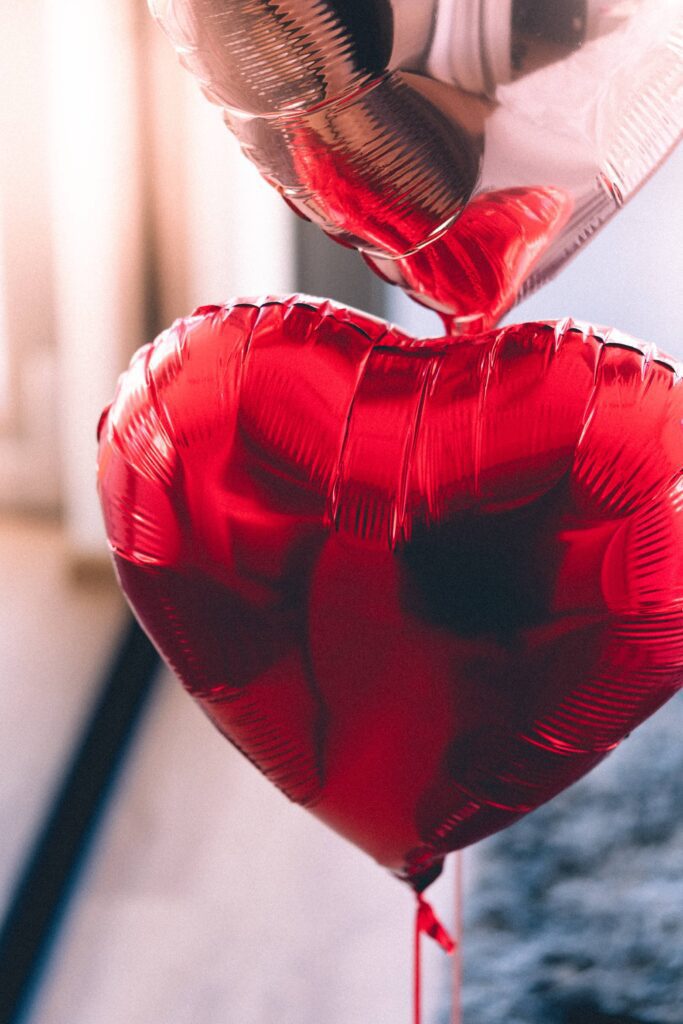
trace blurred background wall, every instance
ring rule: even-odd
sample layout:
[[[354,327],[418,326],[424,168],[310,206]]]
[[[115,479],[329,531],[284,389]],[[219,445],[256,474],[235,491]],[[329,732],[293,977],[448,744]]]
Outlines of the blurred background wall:
[[[76,556],[87,558],[102,552],[102,532],[93,487],[94,427],[119,373],[134,350],[176,316],[213,297],[214,302],[230,295],[294,289],[293,217],[260,182],[187,76],[179,73],[176,60],[140,0],[27,0],[26,5],[4,4],[0,10],[2,103],[0,183],[0,367],[2,504],[7,507],[61,511]]]

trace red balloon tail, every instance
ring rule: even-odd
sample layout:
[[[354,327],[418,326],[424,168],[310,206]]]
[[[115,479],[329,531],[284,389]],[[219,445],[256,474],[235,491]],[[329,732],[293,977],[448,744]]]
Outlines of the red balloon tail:
[[[421,895],[417,893],[417,901],[414,938],[414,1024],[421,1024],[421,997],[422,981],[421,958],[421,937],[424,933],[437,942],[447,954],[452,955],[456,949],[456,944],[437,917],[431,906]]]

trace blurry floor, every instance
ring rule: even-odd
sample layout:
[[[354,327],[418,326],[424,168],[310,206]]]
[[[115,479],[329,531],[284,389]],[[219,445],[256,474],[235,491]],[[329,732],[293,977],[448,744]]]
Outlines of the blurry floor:
[[[0,799],[0,912],[6,907],[11,888],[31,840],[52,798],[54,789],[99,685],[101,671],[119,638],[124,606],[112,581],[103,578],[86,585],[75,586],[69,572],[68,554],[59,526],[48,521],[1,518],[0,523]]]
[[[137,741],[119,789],[116,803],[101,834],[30,1021],[34,1024],[229,1024],[410,1024],[412,899],[408,892],[366,857],[283,798],[217,734],[175,682],[166,677]],[[427,984],[436,1000],[446,962],[440,952],[426,950],[433,978]]]
[[[297,1024],[410,1024],[411,1010],[413,900],[408,891],[365,856],[281,796],[219,736],[175,681],[165,675],[138,733],[53,947],[26,1024]],[[3,668],[1,733],[2,881],[5,898],[74,743],[120,629],[122,605],[113,587],[78,589],[69,585],[63,572],[65,552],[57,530],[47,525],[10,523],[0,527],[0,555],[3,559],[1,632]],[[427,1005],[442,1003],[447,960],[425,944]],[[436,905],[449,900],[450,879],[430,890]]]

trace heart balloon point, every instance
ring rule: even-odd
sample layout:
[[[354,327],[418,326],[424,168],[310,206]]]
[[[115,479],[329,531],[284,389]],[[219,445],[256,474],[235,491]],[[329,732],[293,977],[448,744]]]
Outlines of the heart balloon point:
[[[143,626],[213,722],[279,788],[421,891],[438,873],[443,856],[512,823],[578,779],[679,688],[683,675],[683,386],[671,362],[632,341],[572,324],[525,324],[462,340],[413,340],[384,322],[338,306],[295,297],[204,308],[176,324],[134,359],[101,423],[99,485],[107,531],[124,591]]]

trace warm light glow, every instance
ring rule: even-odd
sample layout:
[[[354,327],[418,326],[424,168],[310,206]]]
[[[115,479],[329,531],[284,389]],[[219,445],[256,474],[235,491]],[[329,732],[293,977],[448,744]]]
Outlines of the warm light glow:
[[[140,222],[134,8],[132,4],[98,0],[85,4],[71,0],[48,0],[45,6],[45,35],[48,83],[49,149],[57,336],[60,364],[60,427],[64,445],[62,470],[69,530],[81,548],[99,551],[102,544],[99,513],[94,496],[92,465],[93,430],[102,408],[110,398],[117,374],[125,362],[125,347],[134,348],[140,340]]]
[[[5,291],[6,287],[4,269],[4,238],[2,214],[2,208],[0,203],[0,418],[6,410],[8,401],[8,356],[9,358],[5,302]]]

